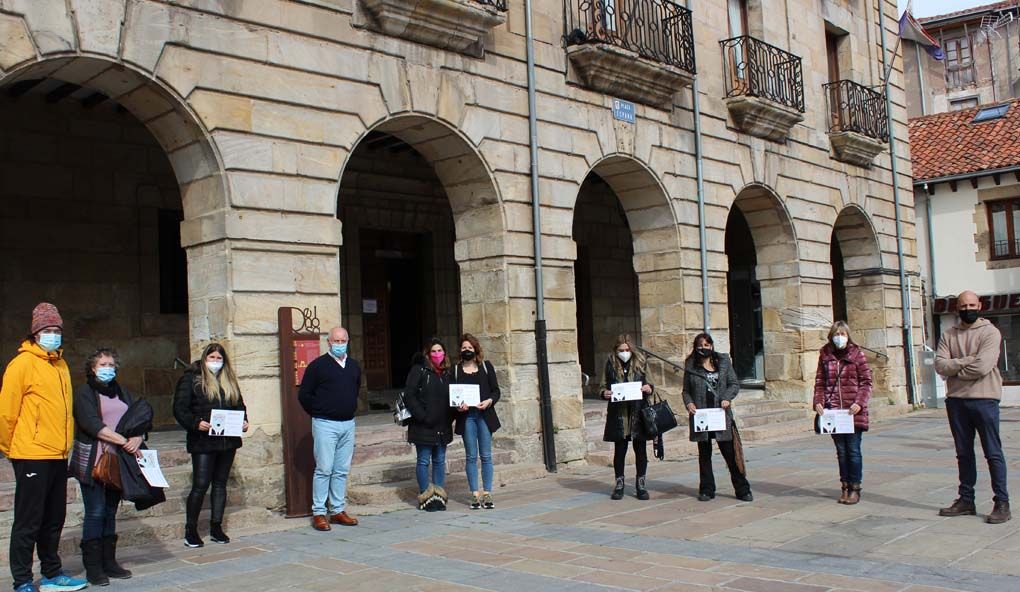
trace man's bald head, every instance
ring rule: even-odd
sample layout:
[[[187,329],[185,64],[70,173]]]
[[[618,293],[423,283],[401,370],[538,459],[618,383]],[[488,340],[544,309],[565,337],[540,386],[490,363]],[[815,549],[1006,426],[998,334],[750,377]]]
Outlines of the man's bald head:
[[[957,300],[957,310],[981,310],[981,305],[978,295],[974,292],[969,290],[965,290],[958,295]]]
[[[344,344],[349,342],[349,335],[347,330],[341,326],[336,326],[330,330],[328,338],[328,343]]]

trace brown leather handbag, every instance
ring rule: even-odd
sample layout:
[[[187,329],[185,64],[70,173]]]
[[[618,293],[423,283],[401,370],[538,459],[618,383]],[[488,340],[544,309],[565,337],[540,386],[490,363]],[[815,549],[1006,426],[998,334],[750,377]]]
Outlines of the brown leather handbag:
[[[107,447],[97,438],[95,448],[98,456],[92,470],[92,479],[107,488],[118,490],[122,489],[120,473],[119,457],[116,453],[106,450]],[[102,416],[102,407],[101,400],[97,393],[97,404],[100,417]]]

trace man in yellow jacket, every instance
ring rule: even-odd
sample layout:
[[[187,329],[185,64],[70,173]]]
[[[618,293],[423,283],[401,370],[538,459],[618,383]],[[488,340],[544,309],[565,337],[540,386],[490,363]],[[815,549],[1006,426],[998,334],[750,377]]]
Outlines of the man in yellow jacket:
[[[38,552],[42,574],[39,590],[46,592],[70,592],[87,587],[87,581],[64,575],[58,549],[66,512],[67,461],[73,441],[72,386],[68,367],[62,356],[62,320],[56,307],[49,303],[40,303],[33,311],[30,335],[20,346],[18,354],[7,367],[0,390],[0,450],[12,463],[16,480],[14,520],[10,537],[10,567],[16,592],[35,592],[32,569],[34,549]]]

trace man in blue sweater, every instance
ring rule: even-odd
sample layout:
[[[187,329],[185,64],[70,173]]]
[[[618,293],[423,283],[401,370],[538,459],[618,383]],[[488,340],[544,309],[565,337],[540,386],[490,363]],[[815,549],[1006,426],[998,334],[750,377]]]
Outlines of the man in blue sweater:
[[[358,362],[348,356],[349,335],[345,328],[336,327],[330,330],[328,341],[329,351],[309,364],[305,371],[299,391],[299,402],[312,419],[313,448],[316,463],[312,492],[312,527],[319,531],[331,531],[330,523],[348,526],[357,526],[358,520],[345,512],[347,480],[355,447],[355,417],[361,381],[361,369]],[[331,513],[327,515],[327,496]]]

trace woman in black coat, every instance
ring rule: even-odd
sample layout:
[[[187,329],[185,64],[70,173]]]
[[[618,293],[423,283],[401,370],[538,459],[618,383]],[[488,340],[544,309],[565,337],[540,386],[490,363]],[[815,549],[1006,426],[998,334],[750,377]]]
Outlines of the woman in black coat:
[[[446,449],[453,439],[452,425],[454,417],[449,398],[449,374],[450,364],[445,348],[440,340],[433,338],[423,352],[425,359],[420,363],[413,366],[408,375],[405,388],[405,403],[412,417],[408,425],[407,441],[416,446],[417,459],[416,474],[419,490],[419,509],[430,511],[445,510],[448,497],[445,491]]]
[[[213,410],[247,411],[232,365],[222,345],[214,343],[206,347],[200,359],[192,364],[178,382],[173,402],[174,415],[179,424],[187,430],[187,450],[192,455],[193,483],[187,499],[186,512],[185,545],[189,547],[202,547],[204,543],[198,534],[197,523],[207,490],[212,484],[210,536],[214,543],[228,544],[230,540],[223,530],[222,523],[227,496],[226,486],[236,451],[242,444],[240,437],[210,435],[210,417]],[[248,430],[247,414],[242,431]]]
[[[636,463],[636,497],[641,500],[650,499],[645,484],[648,461],[647,454],[647,441],[642,432],[640,421],[640,410],[648,405],[648,398],[653,390],[653,386],[647,383],[645,373],[645,358],[634,346],[630,335],[624,334],[617,337],[613,353],[606,362],[602,395],[608,401],[606,421],[603,440],[614,443],[614,457],[615,485],[610,499],[619,500],[623,498],[625,485],[624,472],[628,442],[632,440]],[[613,402],[611,398],[612,394],[612,384],[641,382],[642,400]]]
[[[729,469],[736,497],[744,501],[753,501],[753,496],[745,475],[742,459],[737,458],[739,442],[735,444],[733,416],[731,403],[739,393],[740,385],[729,357],[714,350],[714,341],[708,333],[701,333],[695,337],[692,353],[686,359],[684,376],[683,399],[691,418],[690,422],[690,441],[698,443],[700,476],[699,501],[708,501],[714,498],[716,489],[712,464],[712,442],[714,438]],[[697,410],[720,407],[725,410],[726,430],[712,432],[695,432],[694,415]]]
[[[495,368],[484,356],[480,343],[472,334],[466,333],[461,336],[460,356],[461,362],[453,367],[451,383],[477,385],[479,390],[479,403],[476,407],[460,406],[456,415],[455,433],[463,438],[466,460],[465,464],[469,488],[472,493],[470,509],[493,509],[492,488],[494,473],[492,450],[492,435],[501,427],[495,408],[501,396]],[[478,486],[478,464],[479,458],[481,462],[482,488],[480,493]]]
[[[82,531],[82,560],[89,583],[102,586],[109,585],[109,578],[126,579],[133,574],[119,565],[116,558],[117,539],[116,530],[116,516],[122,496],[118,489],[108,487],[92,478],[92,471],[101,454],[115,454],[118,448],[132,454],[139,454],[143,438],[139,436],[128,438],[116,431],[117,425],[134,400],[132,394],[115,380],[120,358],[115,350],[101,347],[89,356],[85,365],[86,383],[75,388],[73,395],[73,404],[75,424],[75,440],[70,465],[70,474],[79,480],[85,509]]]

